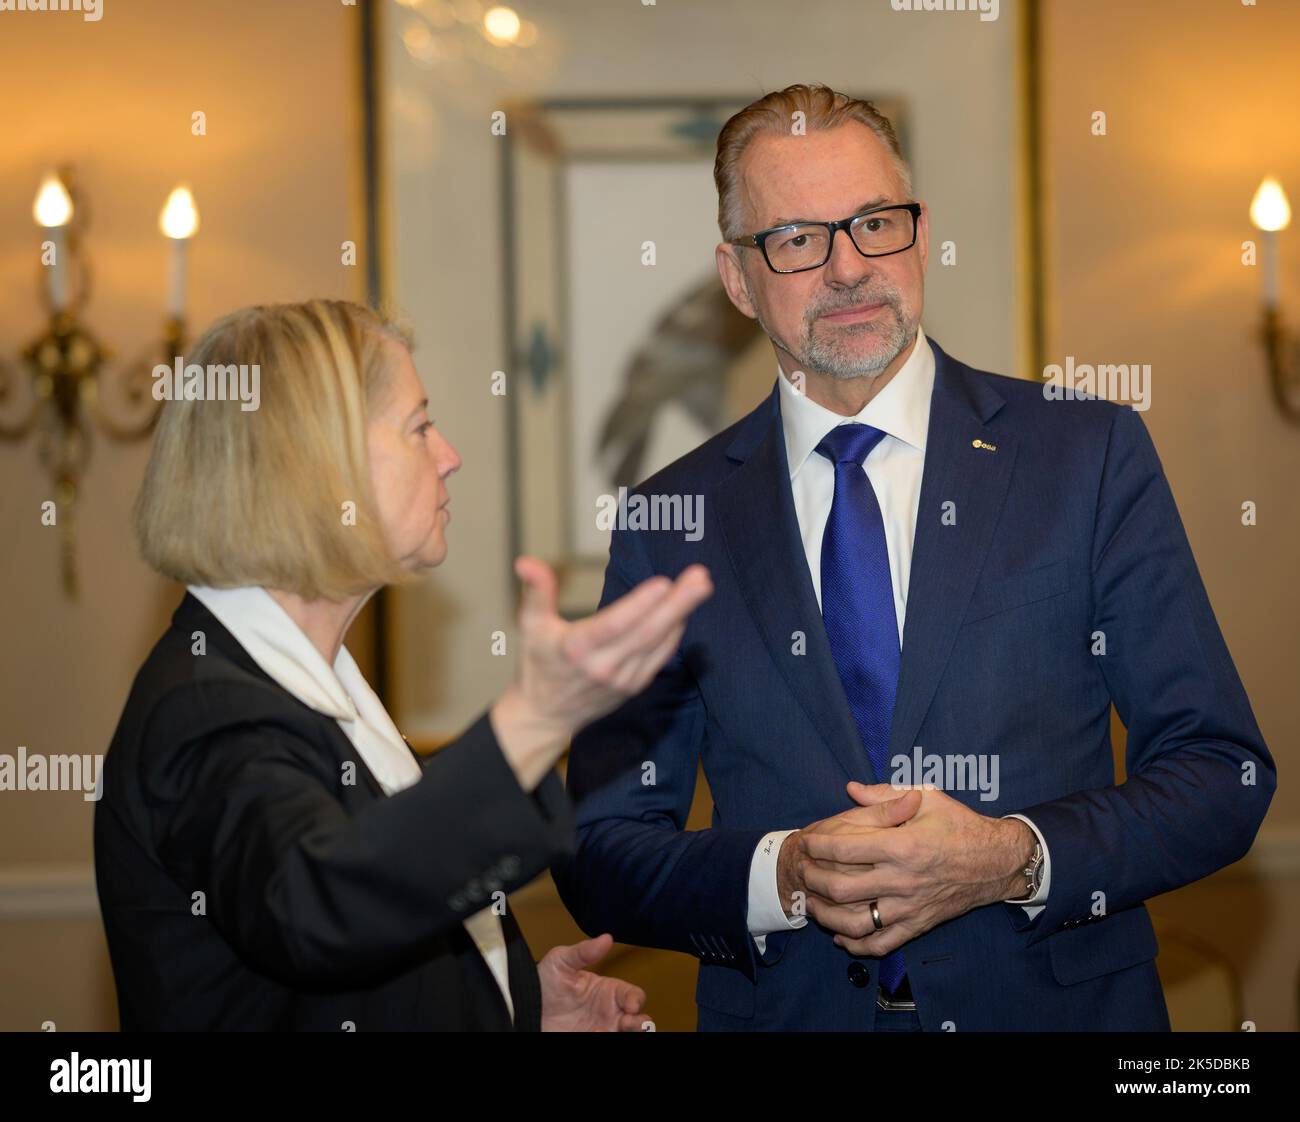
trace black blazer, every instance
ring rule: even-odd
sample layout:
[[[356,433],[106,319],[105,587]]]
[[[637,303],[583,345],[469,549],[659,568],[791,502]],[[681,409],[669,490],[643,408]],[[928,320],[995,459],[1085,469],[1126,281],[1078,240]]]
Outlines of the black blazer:
[[[422,762],[424,778],[392,796],[386,796],[335,721],[308,708],[268,677],[205,606],[187,594],[136,678],[105,761],[94,825],[96,879],[124,1030],[510,1030],[513,1026],[495,979],[461,922],[500,890],[509,893],[531,880],[576,842],[571,808],[554,771],[530,795],[521,788],[495,740],[486,712],[454,743]],[[539,1030],[542,999],[535,964],[515,919],[503,914],[516,1030]],[[202,631],[207,653],[194,654]]]

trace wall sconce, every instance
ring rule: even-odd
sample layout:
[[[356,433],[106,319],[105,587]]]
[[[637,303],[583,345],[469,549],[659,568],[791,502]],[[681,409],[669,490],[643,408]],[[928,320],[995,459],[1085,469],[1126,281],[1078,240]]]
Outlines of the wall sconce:
[[[1268,361],[1270,378],[1275,398],[1284,416],[1300,424],[1300,342],[1288,335],[1281,321],[1279,299],[1278,234],[1290,224],[1291,208],[1281,184],[1274,177],[1265,177],[1254,195],[1250,208],[1250,220],[1261,233],[1260,242],[1264,312],[1262,335]]]
[[[69,169],[60,169],[42,182],[32,211],[42,234],[40,285],[50,320],[43,333],[21,352],[30,373],[25,392],[10,366],[0,357],[0,437],[19,441],[35,428],[39,455],[54,484],[53,507],[41,509],[43,521],[60,529],[63,586],[68,596],[76,598],[75,513],[79,485],[88,461],[92,429],[96,426],[115,441],[136,441],[150,433],[161,405],[152,395],[152,370],[158,361],[171,365],[185,348],[186,241],[198,230],[198,213],[188,188],[173,190],[159,220],[163,232],[172,242],[167,310],[155,361],[144,357],[107,375],[100,372],[114,356],[82,322],[82,312],[90,298],[91,273],[81,240],[88,225],[88,210]]]

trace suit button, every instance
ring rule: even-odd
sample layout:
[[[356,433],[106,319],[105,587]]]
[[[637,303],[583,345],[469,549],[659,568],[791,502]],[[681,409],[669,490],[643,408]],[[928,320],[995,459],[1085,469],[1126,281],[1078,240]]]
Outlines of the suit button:
[[[864,988],[869,984],[870,976],[868,968],[862,963],[857,961],[852,961],[849,965],[847,969],[848,978],[852,985],[858,988]]]
[[[520,859],[515,855],[507,855],[498,860],[497,867],[500,876],[504,878],[509,878],[517,875],[520,869],[521,865]]]
[[[467,903],[465,897],[458,893],[449,899],[448,902],[449,907],[454,911],[459,912],[465,910]]]

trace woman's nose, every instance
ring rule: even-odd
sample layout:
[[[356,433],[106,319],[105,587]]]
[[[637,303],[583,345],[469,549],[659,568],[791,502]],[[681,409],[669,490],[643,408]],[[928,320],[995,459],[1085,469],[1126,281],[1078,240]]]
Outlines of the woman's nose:
[[[444,477],[458,470],[462,462],[460,457],[453,445],[445,437],[441,439],[442,446],[439,452],[439,471]]]

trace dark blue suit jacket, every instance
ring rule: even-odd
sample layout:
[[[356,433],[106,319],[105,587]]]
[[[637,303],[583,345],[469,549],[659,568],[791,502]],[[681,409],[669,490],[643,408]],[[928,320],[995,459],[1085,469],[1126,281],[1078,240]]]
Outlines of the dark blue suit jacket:
[[[904,947],[920,1018],[926,1030],[1164,1030],[1170,1026],[1154,963],[1158,948],[1144,900],[1201,878],[1242,857],[1250,847],[1275,789],[1275,770],[1216,622],[1153,444],[1137,412],[1100,400],[1046,401],[1040,384],[976,371],[948,356],[932,341],[936,366],[890,754],[997,754],[1001,790],[991,803],[972,790],[948,792],[983,815],[1023,812],[1042,830],[1052,858],[1050,900],[1032,921],[1019,906],[995,902],[939,925]],[[769,936],[761,957],[746,927],[749,870],[755,845],[768,830],[799,827],[850,808],[845,781],[880,782],[866,757],[830,652],[797,529],[776,387],[755,412],[641,484],[643,495],[703,495],[704,533],[697,542],[678,531],[615,530],[601,605],[655,574],[675,575],[692,561],[707,565],[717,591],[691,618],[679,651],[646,692],[579,734],[572,747],[567,783],[578,804],[579,850],[554,871],[562,898],[588,934],[610,930],[618,941],[686,952],[701,959],[697,992],[700,1029],[873,1029],[878,959],[850,957],[818,924]],[[701,762],[715,803],[711,829],[684,831]],[[1112,700],[1127,730],[1127,780],[1117,787],[1108,728]],[[941,518],[947,502],[955,503],[955,525]]]

